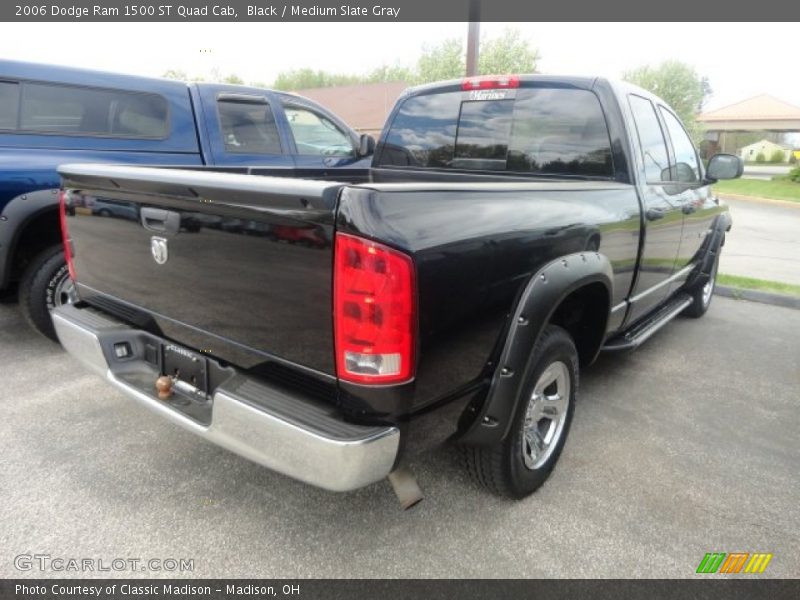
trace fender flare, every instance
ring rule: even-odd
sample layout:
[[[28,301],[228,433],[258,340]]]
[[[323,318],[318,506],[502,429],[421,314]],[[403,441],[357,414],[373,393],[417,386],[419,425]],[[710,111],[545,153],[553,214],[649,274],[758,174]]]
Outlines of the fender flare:
[[[19,240],[23,232],[28,225],[43,214],[49,211],[58,209],[58,195],[59,187],[39,189],[23,193],[10,200],[2,209],[2,219],[0,230],[0,289],[4,288],[9,284],[13,261],[17,253]]]
[[[569,294],[586,285],[599,282],[605,286],[609,297],[609,315],[613,288],[613,271],[609,258],[597,252],[580,252],[559,258],[547,264],[531,278],[522,293],[511,318],[501,355],[495,368],[488,394],[483,404],[475,413],[471,423],[467,425],[459,439],[461,443],[473,445],[489,445],[503,439],[509,432],[517,406],[522,388],[527,380],[531,367],[531,352],[556,309]]]
[[[718,255],[724,241],[725,233],[731,229],[732,225],[732,220],[729,212],[726,211],[718,215],[715,219],[710,229],[710,233],[700,251],[702,257],[698,262],[698,266],[687,279],[684,288],[691,288],[701,283],[705,284],[710,276],[711,270],[715,260]]]

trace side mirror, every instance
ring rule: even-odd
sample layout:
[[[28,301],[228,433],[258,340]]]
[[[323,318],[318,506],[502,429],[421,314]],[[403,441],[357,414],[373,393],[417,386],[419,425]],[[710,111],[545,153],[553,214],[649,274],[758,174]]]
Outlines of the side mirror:
[[[372,155],[375,151],[376,143],[373,137],[367,134],[361,134],[359,142],[359,148],[358,152],[360,157],[364,157]]]
[[[742,175],[744,167],[743,161],[737,156],[728,154],[715,154],[709,161],[706,171],[706,179],[712,182],[723,179],[732,179],[740,177]]]

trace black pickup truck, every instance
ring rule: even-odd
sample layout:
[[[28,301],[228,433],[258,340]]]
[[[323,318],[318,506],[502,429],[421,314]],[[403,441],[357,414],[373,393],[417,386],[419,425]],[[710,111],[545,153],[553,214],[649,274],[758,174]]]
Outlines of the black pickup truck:
[[[579,372],[601,352],[634,348],[677,315],[702,316],[711,302],[720,249],[732,220],[709,186],[717,180],[742,174],[738,157],[716,154],[705,168],[677,116],[662,100],[638,88],[602,79],[522,75],[452,81],[410,89],[397,103],[378,142],[369,183],[223,173],[210,169],[186,170],[95,165],[63,165],[62,226],[68,263],[81,301],[55,309],[54,323],[65,349],[129,396],[185,428],[265,466],[329,490],[348,491],[404,471],[403,456],[450,440],[462,444],[472,476],[493,492],[520,498],[536,490],[549,475],[565,443],[575,405]],[[113,203],[135,217],[100,218],[83,208],[89,201]]]

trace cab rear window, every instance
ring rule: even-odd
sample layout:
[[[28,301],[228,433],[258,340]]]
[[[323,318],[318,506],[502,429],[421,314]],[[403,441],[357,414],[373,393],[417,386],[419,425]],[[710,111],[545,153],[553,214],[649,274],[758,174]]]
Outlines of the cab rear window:
[[[0,110],[0,129],[16,131],[23,133],[38,133],[106,137],[162,139],[169,135],[167,99],[155,94],[34,82],[22,82],[0,86],[0,97],[13,95],[19,98],[18,110],[15,104],[2,102],[9,110]]]
[[[557,88],[523,88],[515,90],[500,90],[496,93],[478,94],[458,91],[417,96],[406,99],[392,122],[379,156],[376,160],[377,166],[512,172],[519,175],[532,174],[614,177],[612,155],[607,125],[597,97],[589,90]]]
[[[12,82],[6,82],[0,81],[0,129],[15,129],[17,122],[18,109],[19,101],[19,84]]]

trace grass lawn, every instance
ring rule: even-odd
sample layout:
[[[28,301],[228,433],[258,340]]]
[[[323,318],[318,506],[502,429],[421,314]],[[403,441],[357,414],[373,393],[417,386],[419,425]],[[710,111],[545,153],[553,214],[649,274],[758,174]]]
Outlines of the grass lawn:
[[[741,179],[723,180],[715,184],[713,188],[717,193],[724,196],[725,193],[744,195],[765,198],[800,202],[800,183],[796,183],[786,179],[761,180],[753,179]]]
[[[800,286],[796,285],[758,279],[725,274],[718,274],[717,283],[721,285],[733,288],[754,290],[800,297]]]

